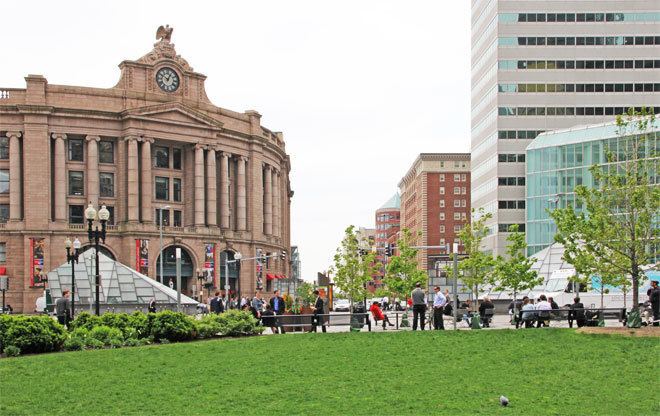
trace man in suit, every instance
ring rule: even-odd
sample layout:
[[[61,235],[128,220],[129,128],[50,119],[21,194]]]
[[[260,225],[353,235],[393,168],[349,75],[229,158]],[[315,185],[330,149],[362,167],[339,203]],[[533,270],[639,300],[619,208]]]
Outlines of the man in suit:
[[[416,283],[415,288],[412,292],[411,296],[413,303],[413,324],[412,329],[413,331],[417,330],[418,322],[419,321],[421,325],[421,331],[425,329],[426,300],[426,297],[420,283]]]
[[[218,314],[224,312],[224,306],[222,298],[220,296],[220,292],[216,290],[215,295],[212,299],[211,298],[210,305],[211,312]]]
[[[280,295],[279,290],[274,290],[274,296],[270,298],[269,303],[274,314],[279,316],[284,314],[286,306],[284,299]],[[276,326],[278,327],[281,334],[285,333],[284,327],[281,324],[279,319],[275,318],[276,320]]]
[[[314,315],[312,321],[313,332],[317,332],[317,327],[320,323],[321,317],[320,317],[324,312],[324,302],[320,295],[318,290],[314,290],[313,292],[316,297],[314,308]],[[326,333],[326,326],[322,324],[322,332]]]

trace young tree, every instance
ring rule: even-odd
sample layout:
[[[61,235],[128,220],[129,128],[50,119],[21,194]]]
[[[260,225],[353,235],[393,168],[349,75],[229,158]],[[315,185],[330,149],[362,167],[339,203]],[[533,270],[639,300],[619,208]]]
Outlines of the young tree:
[[[383,282],[395,298],[404,299],[410,296],[417,283],[425,286],[428,278],[425,271],[418,269],[417,258],[417,254],[418,250],[411,247],[411,233],[409,229],[405,228],[401,232],[401,237],[397,242],[398,255],[391,257],[387,266]]]
[[[488,234],[488,228],[484,223],[493,216],[489,213],[485,213],[482,208],[475,214],[474,208],[472,211],[472,221],[464,226],[457,235],[463,245],[465,253],[467,257],[459,261],[458,268],[461,273],[461,278],[466,285],[472,290],[474,295],[473,310],[477,311],[478,288],[487,282],[491,273],[494,262],[492,255],[483,251],[481,246],[483,238]],[[452,253],[452,256],[457,254]]]
[[[652,109],[649,113],[645,108],[640,113],[631,108],[626,116],[617,116],[619,152],[607,151],[606,165],[595,165],[590,168],[595,185],[590,188],[580,184],[575,188],[576,204],[583,209],[577,213],[572,206],[552,211],[551,216],[557,225],[556,241],[563,244],[565,248],[564,259],[572,264],[583,262],[597,272],[616,273],[631,276],[634,310],[639,303],[638,294],[640,285],[645,277],[641,269],[654,256],[652,252],[660,237],[660,229],[657,222],[660,209],[660,187],[657,182],[657,156],[653,140],[649,140],[648,129],[655,121]]]
[[[348,298],[351,303],[351,309],[354,301],[362,299],[366,297],[366,285],[372,278],[375,256],[374,252],[363,250],[364,241],[360,241],[359,233],[352,224],[345,231],[344,237],[334,256],[334,265],[330,268],[334,275],[334,282],[337,288],[343,292]]]
[[[534,258],[527,258],[525,254],[527,247],[524,233],[518,232],[518,225],[514,224],[509,227],[510,234],[507,237],[508,244],[506,250],[507,258],[498,255],[493,269],[492,282],[498,290],[511,290],[513,293],[514,306],[517,293],[523,290],[530,290],[539,284],[543,282],[543,278],[539,276],[537,272],[531,269],[536,259]]]

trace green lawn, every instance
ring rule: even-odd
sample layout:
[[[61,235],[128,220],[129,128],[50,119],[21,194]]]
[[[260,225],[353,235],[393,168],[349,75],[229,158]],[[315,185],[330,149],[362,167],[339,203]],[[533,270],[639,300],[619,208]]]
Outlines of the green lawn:
[[[657,338],[632,338],[578,334],[566,329],[529,330],[309,334],[301,335],[267,336],[132,348],[48,354],[0,360],[0,415],[163,414],[192,415],[241,414],[287,415],[292,414],[345,415],[420,414],[635,415],[660,415],[658,395],[660,343]],[[509,397],[511,405],[504,409],[498,404],[501,393]]]

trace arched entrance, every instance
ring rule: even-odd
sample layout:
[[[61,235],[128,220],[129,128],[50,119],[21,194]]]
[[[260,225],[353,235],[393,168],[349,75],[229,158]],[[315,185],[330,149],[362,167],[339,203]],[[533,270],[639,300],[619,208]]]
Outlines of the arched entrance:
[[[160,254],[156,260],[156,277],[159,282],[162,275],[162,284],[170,287],[175,290],[177,289],[176,284],[176,248],[181,248],[181,282],[182,292],[185,292],[189,283],[194,279],[193,264],[192,257],[185,247],[174,245],[163,248],[163,270],[161,275],[160,262]]]
[[[240,284],[238,279],[240,272],[240,268],[239,263],[230,262],[228,265],[229,284],[231,293],[238,293],[240,290]],[[227,260],[234,260],[234,252],[226,250],[220,253],[220,288],[224,289],[226,284],[226,280],[225,276],[226,272],[226,268],[225,266]]]
[[[99,246],[99,253],[103,254],[108,257],[116,261],[116,257],[115,256],[108,248],[103,246]],[[86,245],[81,248],[81,252],[82,252],[89,249],[90,248],[94,248],[94,246],[90,244]]]

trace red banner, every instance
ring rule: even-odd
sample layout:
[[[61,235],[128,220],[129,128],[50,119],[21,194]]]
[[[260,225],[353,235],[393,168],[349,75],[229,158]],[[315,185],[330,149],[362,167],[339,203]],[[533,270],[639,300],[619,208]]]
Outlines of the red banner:
[[[219,287],[219,283],[215,272],[215,243],[205,243],[205,253],[204,266],[203,270],[205,283],[213,283],[213,287]]]
[[[135,270],[147,276],[148,276],[148,270],[149,264],[148,255],[148,251],[149,240],[144,240],[136,239],[136,261]]]
[[[30,287],[44,287],[47,279],[45,275],[44,266],[44,250],[45,242],[44,238],[30,238],[30,274],[31,278]]]

